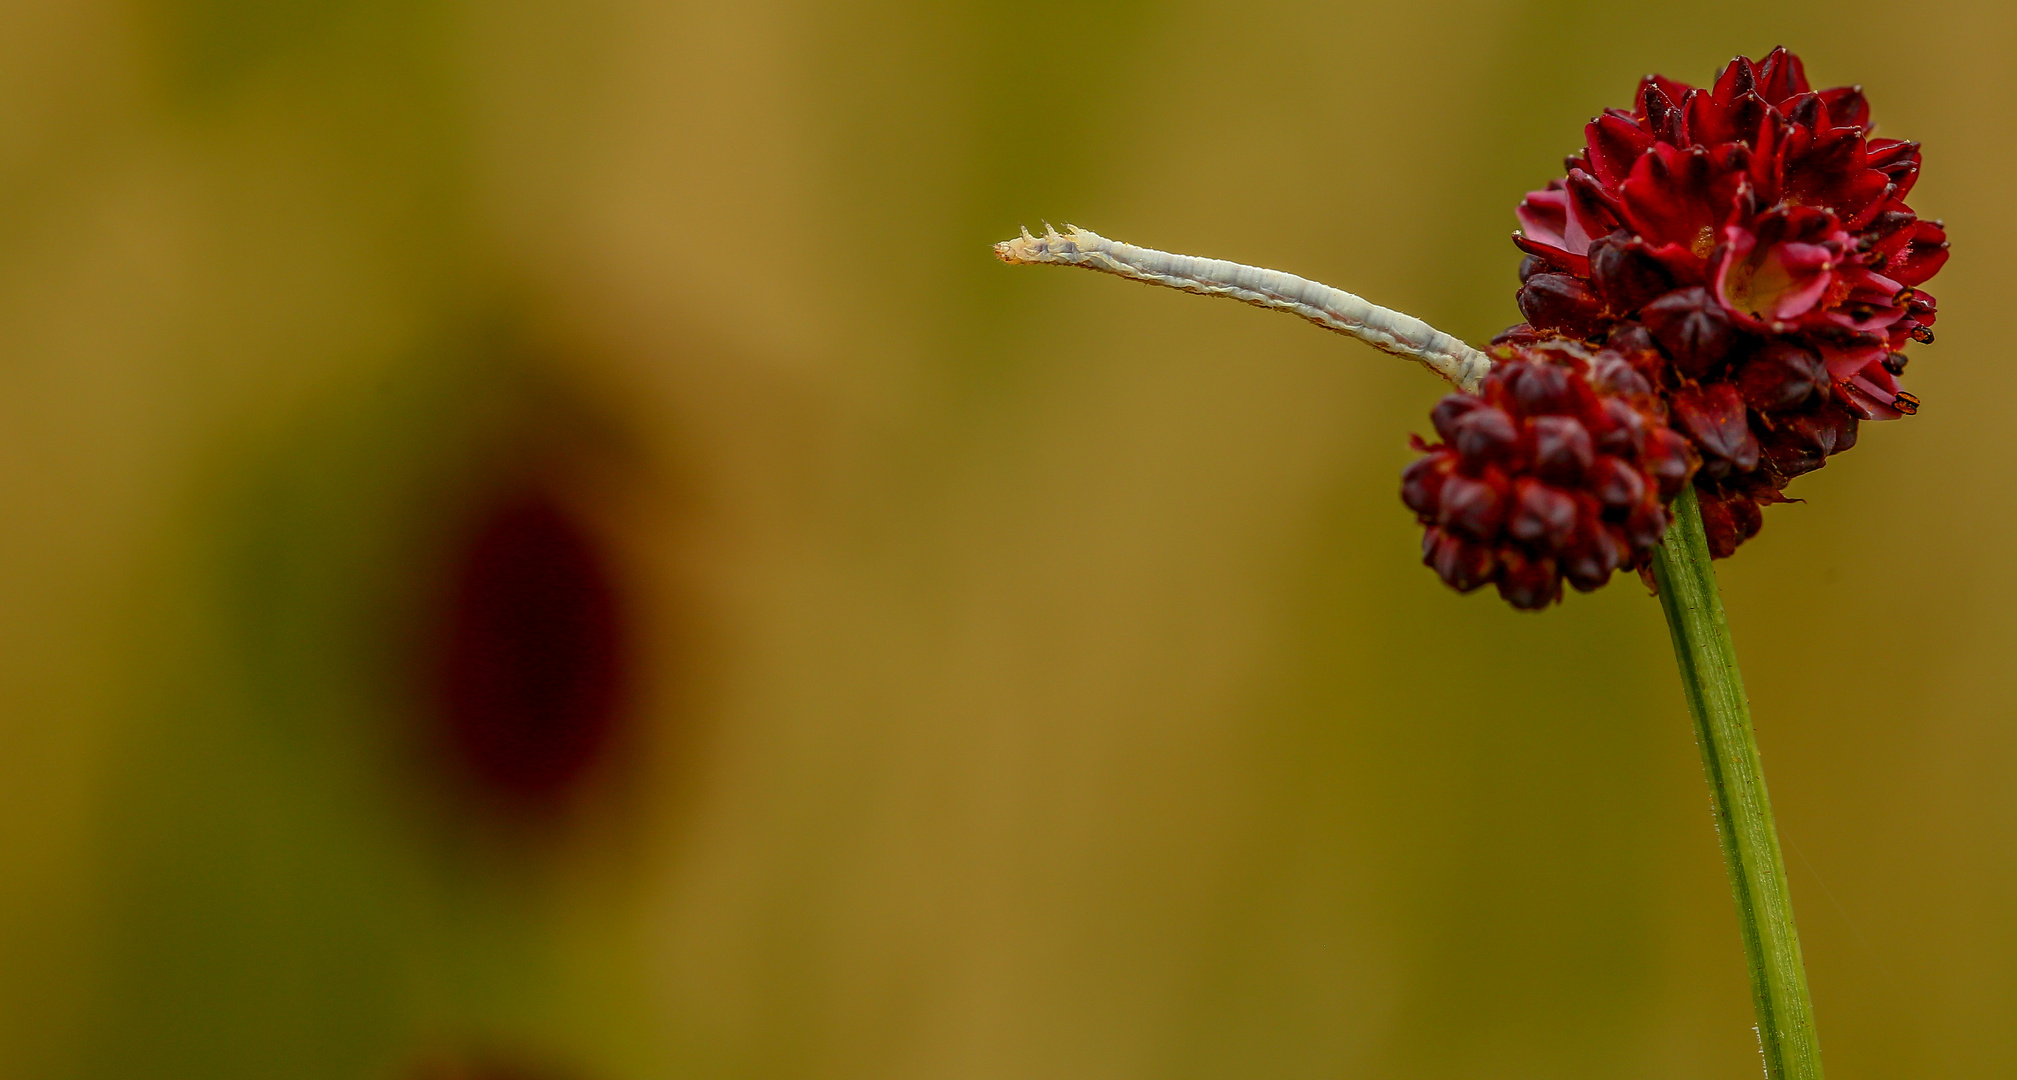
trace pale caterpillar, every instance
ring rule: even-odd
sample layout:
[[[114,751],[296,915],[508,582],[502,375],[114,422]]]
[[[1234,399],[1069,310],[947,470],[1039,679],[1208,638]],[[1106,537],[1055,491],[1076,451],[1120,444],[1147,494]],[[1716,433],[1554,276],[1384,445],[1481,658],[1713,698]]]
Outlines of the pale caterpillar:
[[[1169,253],[1113,241],[1069,224],[1062,234],[1047,224],[1041,238],[1023,229],[1020,236],[995,245],[995,253],[1003,262],[1076,266],[1208,296],[1223,296],[1260,307],[1292,313],[1329,330],[1354,337],[1388,353],[1417,361],[1460,388],[1475,392],[1492,362],[1484,353],[1410,315],[1375,305],[1353,294],[1288,273],[1226,261]]]

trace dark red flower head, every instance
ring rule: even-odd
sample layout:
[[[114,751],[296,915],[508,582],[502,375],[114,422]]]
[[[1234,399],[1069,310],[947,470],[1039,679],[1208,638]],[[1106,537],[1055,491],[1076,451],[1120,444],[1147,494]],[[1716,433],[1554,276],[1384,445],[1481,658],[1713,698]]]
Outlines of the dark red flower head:
[[[1798,58],[1781,48],[1757,64],[1739,56],[1705,89],[1653,75],[1642,81],[1633,111],[1610,109],[1587,125],[1584,152],[1567,160],[1568,175],[1525,197],[1515,242],[1525,252],[1518,301],[1526,320],[1498,340],[1521,344],[1553,338],[1616,344],[1624,354],[1652,350],[1661,361],[1647,372],[1674,425],[1700,452],[1699,485],[1713,553],[1725,557],[1758,529],[1760,505],[1777,501],[1786,483],[1855,443],[1858,420],[1885,420],[1917,412],[1918,401],[1899,386],[1908,341],[1931,342],[1936,302],[1918,288],[1946,262],[1948,244],[1940,223],[1921,221],[1905,202],[1920,169],[1918,143],[1872,138],[1868,105],[1858,87],[1812,91]]]
[[[1610,345],[1598,350],[1567,340],[1496,348],[1494,365],[1477,394],[1459,392],[1445,397],[1431,413],[1441,443],[1414,442],[1424,454],[1403,475],[1402,497],[1425,527],[1423,558],[1449,585],[1466,592],[1491,582],[1514,607],[1539,610],[1560,598],[1563,579],[1584,592],[1603,585],[1618,568],[1643,568],[1670,522],[1665,506],[1688,481],[1696,458],[1686,439],[1670,428],[1646,371],[1664,363],[1650,348],[1635,356]]]

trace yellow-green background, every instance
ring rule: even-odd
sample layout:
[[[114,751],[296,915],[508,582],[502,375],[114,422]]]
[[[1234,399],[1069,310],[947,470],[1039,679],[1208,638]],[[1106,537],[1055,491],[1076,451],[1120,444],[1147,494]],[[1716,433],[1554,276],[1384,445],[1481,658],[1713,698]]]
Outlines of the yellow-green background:
[[[1047,217],[1153,245],[1279,266],[1350,288],[1476,340],[1515,320],[1511,208],[1648,69],[1701,82],[1730,54],[1795,46],[1818,83],[1863,82],[1883,131],[1927,144],[1915,205],[1951,227],[1938,345],[1914,350],[1920,417],[1871,427],[1722,571],[1782,826],[1832,1076],[2008,1077],[2017,1051],[2017,572],[2006,327],[2017,276],[2017,22],[2000,3],[686,3],[399,0],[13,1],[0,12],[0,1066],[4,1077],[452,1077],[487,1060],[574,1078],[1747,1077],[1758,1073],[1735,921],[1657,606],[1628,578],[1537,618],[1447,591],[1422,567],[1395,480],[1439,387],[1419,370],[1285,318],[1068,272],[1001,267],[987,244]],[[473,815],[420,753],[412,681],[433,562],[464,504],[521,474],[561,488],[618,552],[644,634],[646,688],[616,765],[562,818],[528,829]]]

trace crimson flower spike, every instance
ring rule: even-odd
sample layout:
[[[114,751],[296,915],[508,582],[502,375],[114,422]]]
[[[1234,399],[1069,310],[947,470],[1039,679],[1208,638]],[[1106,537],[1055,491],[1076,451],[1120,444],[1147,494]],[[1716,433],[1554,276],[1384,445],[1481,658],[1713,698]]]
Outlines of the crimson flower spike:
[[[1921,402],[1901,386],[1908,343],[1932,344],[1938,305],[1922,288],[1949,256],[1944,224],[1920,219],[1906,201],[1922,165],[1918,143],[1876,137],[1861,87],[1812,90],[1800,59],[1781,47],[1759,62],[1736,57],[1703,89],[1654,74],[1641,80],[1630,109],[1607,109],[1585,126],[1586,147],[1566,160],[1566,175],[1527,195],[1518,209],[1522,321],[1480,351],[1411,317],[1292,274],[1120,244],[1079,228],[1018,236],[994,248],[1004,262],[1072,265],[1287,312],[1422,363],[1457,387],[1431,413],[1437,441],[1413,440],[1422,457],[1403,473],[1402,498],[1424,528],[1423,561],[1460,592],[1491,584],[1514,607],[1536,611],[1557,602],[1564,582],[1587,592],[1629,567],[1655,586],[1667,619],[1703,758],[1741,924],[1764,1063],[1770,1080],[1821,1080],[1812,1004],[1746,699],[1711,564],[1759,532],[1763,506],[1784,501],[1787,483],[1855,445],[1860,423],[1914,415]]]
[[[1760,529],[1761,507],[1782,501],[1786,484],[1856,444],[1859,423],[1914,414],[1921,402],[1901,387],[1908,342],[1931,344],[1938,305],[1920,287],[1946,263],[1949,245],[1941,222],[1921,220],[1906,202],[1921,169],[1919,143],[1874,137],[1869,105],[1859,86],[1812,91],[1799,59],[1781,47],[1757,64],[1739,56],[1705,89],[1654,75],[1642,79],[1631,110],[1609,109],[1585,126],[1586,147],[1566,161],[1566,175],[1525,196],[1514,241],[1524,253],[1518,303],[1527,320],[1499,337],[1500,343],[1560,339],[1596,343],[1648,358],[1644,369],[1670,404],[1673,420],[1702,454],[1696,483],[1713,555],[1725,558]]]

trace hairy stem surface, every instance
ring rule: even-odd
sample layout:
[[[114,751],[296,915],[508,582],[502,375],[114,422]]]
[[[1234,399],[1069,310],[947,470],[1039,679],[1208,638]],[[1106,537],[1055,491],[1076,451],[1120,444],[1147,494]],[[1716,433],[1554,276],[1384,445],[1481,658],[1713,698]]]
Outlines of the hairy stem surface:
[[[1822,1073],[1813,1013],[1784,867],[1745,694],[1711,562],[1695,492],[1690,484],[1673,504],[1674,521],[1656,555],[1654,570],[1711,792],[1721,845],[1739,914],[1766,1072],[1772,1080],[1820,1080]]]

